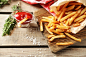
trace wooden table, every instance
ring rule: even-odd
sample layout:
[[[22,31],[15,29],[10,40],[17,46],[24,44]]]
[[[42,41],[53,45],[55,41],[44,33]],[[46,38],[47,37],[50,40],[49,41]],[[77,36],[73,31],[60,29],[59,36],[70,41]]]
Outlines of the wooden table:
[[[16,56],[21,57],[74,57],[72,56],[76,57],[80,57],[78,56],[85,57],[86,57],[86,40],[84,40],[80,43],[77,43],[65,49],[60,51],[55,54],[51,52],[49,48],[48,49],[47,41],[40,31],[39,32],[39,28],[15,28],[15,29],[11,36],[8,36],[2,37],[2,29],[6,19],[10,14],[12,11],[11,7],[14,5],[15,5],[19,2],[18,0],[14,0],[10,5],[5,5],[4,7],[0,8],[0,57],[4,57],[8,56],[13,57],[18,57]],[[22,2],[21,1],[21,6],[23,10],[31,12],[33,12],[41,8],[43,8],[39,5],[30,5],[26,3]]]

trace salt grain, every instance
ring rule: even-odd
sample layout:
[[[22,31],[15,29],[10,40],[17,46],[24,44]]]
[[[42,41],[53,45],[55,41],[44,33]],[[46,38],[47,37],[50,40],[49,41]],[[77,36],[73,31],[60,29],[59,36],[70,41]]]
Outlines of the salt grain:
[[[22,52],[24,52],[23,50]]]
[[[38,52],[41,53],[43,52]]]
[[[27,40],[29,37],[26,37]]]
[[[36,49],[39,51],[41,49]]]
[[[28,34],[25,35],[28,36]]]
[[[42,50],[41,48],[40,51]]]
[[[37,45],[36,44],[36,39],[37,38],[33,39],[33,44]]]

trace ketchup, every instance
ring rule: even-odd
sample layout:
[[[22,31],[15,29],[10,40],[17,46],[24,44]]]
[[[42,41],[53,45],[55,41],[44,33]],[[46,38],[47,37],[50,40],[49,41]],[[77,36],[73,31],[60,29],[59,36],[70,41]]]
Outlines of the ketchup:
[[[21,24],[26,24],[30,22],[32,19],[32,15],[30,13],[24,12],[19,12],[15,14],[14,17],[15,17],[17,22],[18,22],[26,18],[29,18],[23,23]]]

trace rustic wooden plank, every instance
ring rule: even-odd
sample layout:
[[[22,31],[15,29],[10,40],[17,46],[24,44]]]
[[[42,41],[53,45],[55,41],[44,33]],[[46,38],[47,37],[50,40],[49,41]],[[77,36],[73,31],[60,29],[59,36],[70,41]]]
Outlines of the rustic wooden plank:
[[[0,48],[0,57],[10,56],[8,57],[14,56],[14,57],[18,56],[22,57],[20,56],[27,57],[58,57],[56,56],[61,57],[82,57],[86,56],[86,48],[67,48],[63,50],[58,52],[58,53],[55,54],[50,51],[49,48]]]
[[[22,10],[26,11],[33,12],[41,8],[41,6],[39,5],[31,5],[21,1],[21,6]],[[4,7],[0,8],[0,12],[12,12],[12,8],[14,4],[15,5],[18,4],[19,0],[12,0],[10,4],[11,5],[5,5]]]
[[[5,21],[9,15],[5,14],[0,14],[0,25],[1,23],[0,28],[0,46],[14,45],[19,45],[17,46],[22,45],[47,45],[47,41],[40,31],[39,30],[38,28],[15,28],[11,36],[7,36],[3,37],[1,36],[2,34],[2,29],[5,22]],[[84,40],[80,43],[76,43],[73,45],[71,46],[86,46],[86,40]],[[35,38],[34,39],[34,40],[31,39]],[[16,36],[16,37],[15,38],[15,36]]]

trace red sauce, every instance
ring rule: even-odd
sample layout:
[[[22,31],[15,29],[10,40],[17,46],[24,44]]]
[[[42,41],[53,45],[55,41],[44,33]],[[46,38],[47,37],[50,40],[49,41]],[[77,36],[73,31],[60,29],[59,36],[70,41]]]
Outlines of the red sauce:
[[[32,15],[30,13],[24,12],[19,12],[15,14],[14,17],[15,17],[17,22],[18,22],[26,18],[27,18],[29,19],[22,24],[25,24],[30,23],[28,22],[32,20]]]

